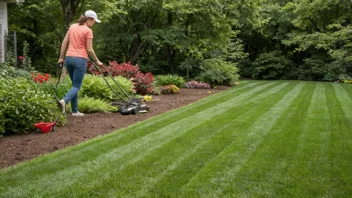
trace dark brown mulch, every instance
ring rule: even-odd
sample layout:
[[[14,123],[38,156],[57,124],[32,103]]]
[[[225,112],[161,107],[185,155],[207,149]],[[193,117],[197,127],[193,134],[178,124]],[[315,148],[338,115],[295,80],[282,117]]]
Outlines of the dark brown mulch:
[[[24,161],[32,159],[40,155],[58,150],[70,146],[77,144],[91,138],[111,132],[157,115],[186,105],[208,96],[219,92],[228,89],[228,87],[220,86],[215,89],[210,90],[204,89],[183,89],[181,88],[178,94],[168,95],[161,95],[152,97],[159,99],[146,103],[150,108],[150,112],[145,114],[133,115],[122,115],[118,113],[103,113],[87,114],[83,117],[73,117],[69,115],[65,126],[57,127],[55,132],[45,133],[33,133],[10,135],[0,138],[0,150],[1,154],[0,161],[0,168],[4,168],[18,163]]]

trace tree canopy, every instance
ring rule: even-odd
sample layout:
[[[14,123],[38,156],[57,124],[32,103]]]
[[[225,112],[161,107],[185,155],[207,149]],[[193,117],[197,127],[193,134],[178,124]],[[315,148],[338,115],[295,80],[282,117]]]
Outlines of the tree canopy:
[[[212,64],[212,67],[224,68],[230,66],[239,68],[241,76],[259,79],[337,80],[351,78],[352,74],[351,60],[351,14],[350,10],[352,2],[348,0],[243,0],[236,1],[222,0],[199,0],[195,1],[177,0],[113,0],[89,1],[79,0],[41,1],[27,0],[20,5],[9,5],[9,31],[15,31],[19,34],[18,41],[20,48],[25,41],[29,43],[30,53],[34,67],[38,70],[47,72],[51,71],[58,58],[60,45],[69,25],[75,22],[85,10],[91,9],[97,12],[103,22],[94,26],[94,48],[100,58],[106,62],[113,60],[138,64],[142,70],[159,74],[174,73],[191,78],[204,71],[204,65]]]

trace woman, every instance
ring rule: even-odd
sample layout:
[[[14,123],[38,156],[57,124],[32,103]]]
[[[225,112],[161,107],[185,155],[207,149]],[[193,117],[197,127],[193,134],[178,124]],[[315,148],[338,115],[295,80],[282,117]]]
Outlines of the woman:
[[[90,28],[96,23],[94,22],[100,23],[101,21],[97,18],[97,14],[93,10],[88,10],[79,18],[78,23],[71,25],[62,43],[60,57],[58,63],[64,63],[64,55],[67,48],[65,60],[65,64],[69,75],[72,82],[72,87],[66,94],[63,99],[59,101],[64,114],[65,112],[65,106],[71,101],[72,115],[75,116],[82,116],[85,114],[78,112],[78,91],[80,90],[86,70],[86,65],[89,54],[92,59],[99,65],[103,65],[98,59],[93,49],[92,38],[93,40],[93,33]]]

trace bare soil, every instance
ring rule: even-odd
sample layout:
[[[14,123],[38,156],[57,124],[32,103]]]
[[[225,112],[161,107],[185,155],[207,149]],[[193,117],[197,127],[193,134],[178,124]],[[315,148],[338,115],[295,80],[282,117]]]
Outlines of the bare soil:
[[[71,115],[67,115],[67,123],[61,127],[56,127],[55,132],[43,133],[36,133],[14,134],[6,135],[0,139],[0,168],[3,168],[14,165],[20,162],[32,159],[38,156],[58,150],[66,147],[71,146],[100,135],[106,134],[152,117],[163,113],[189,104],[213,94],[218,93],[229,88],[224,86],[219,86],[215,89],[187,89],[181,88],[178,94],[153,96],[154,100],[146,103],[150,108],[150,112],[145,114],[131,115],[122,115],[119,113],[101,113],[87,114],[82,117],[72,117]]]

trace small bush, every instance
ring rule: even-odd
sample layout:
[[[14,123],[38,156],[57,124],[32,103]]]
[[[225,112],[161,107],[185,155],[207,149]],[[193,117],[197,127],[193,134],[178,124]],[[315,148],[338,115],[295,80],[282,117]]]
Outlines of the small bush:
[[[211,87],[209,83],[199,82],[195,81],[191,81],[187,83],[183,86],[186,88],[190,88],[201,89],[210,89]]]
[[[181,87],[183,86],[185,81],[184,81],[183,77],[177,76],[179,75],[173,75],[170,74],[166,75],[161,75],[155,76],[155,79],[154,86],[159,86],[176,85],[177,87]]]
[[[273,80],[276,79],[283,79],[293,64],[288,58],[283,55],[282,55],[280,51],[272,51],[274,52],[266,53],[262,53],[255,61],[252,65],[253,67],[253,78],[258,79],[269,79]]]
[[[136,74],[140,72],[140,68],[137,66],[132,65],[130,62],[118,64],[118,62],[116,61],[110,61],[109,64],[110,67],[106,67],[109,68],[109,72],[112,73],[113,76],[122,76],[128,79],[133,78],[137,75]]]
[[[33,82],[24,78],[18,78],[14,79],[0,79],[0,103],[1,111],[0,115],[1,119],[0,124],[0,133],[11,132],[21,133],[31,131],[34,129],[34,123],[41,121],[48,122],[54,121],[59,112],[57,105],[52,95],[44,92],[40,89],[38,85]],[[62,115],[58,124],[62,124],[65,120],[65,119]]]
[[[138,72],[133,80],[133,81],[135,84],[135,89],[136,93],[143,95],[144,95],[151,92],[150,91],[153,89],[153,84],[154,78],[152,74],[151,73],[147,73],[145,74]]]
[[[233,85],[238,81],[239,77],[238,73],[238,69],[234,64],[224,61],[220,59],[212,58],[214,59],[209,59],[203,60],[202,64],[201,65],[202,72],[197,78],[201,81],[210,83],[211,86],[215,84],[220,84]]]
[[[179,90],[179,88],[175,85],[169,85],[165,86],[159,86],[158,89],[159,89],[161,94],[174,94],[178,92]]]
[[[108,75],[107,71],[109,71],[110,72],[112,76],[121,76],[132,80],[134,84],[134,90],[139,94],[144,95],[150,92],[153,88],[152,86],[154,79],[153,75],[150,73],[143,74],[140,70],[139,66],[135,66],[130,64],[131,63],[123,63],[119,64],[115,61],[110,61],[108,66],[104,66],[105,69],[100,69],[103,74],[103,75],[107,76]],[[99,75],[101,73],[95,69],[93,65],[89,62],[87,65],[89,71],[93,74]]]
[[[17,78],[21,77],[22,78],[31,79],[30,73],[28,71],[20,69],[17,69],[13,67],[9,66],[5,63],[0,63],[0,78]]]
[[[105,112],[117,112],[118,108],[110,105],[111,104],[107,102],[100,99],[93,98],[84,96],[78,100],[78,108],[80,112],[86,113]],[[66,111],[71,112],[71,109],[69,108],[66,109],[68,110]]]

